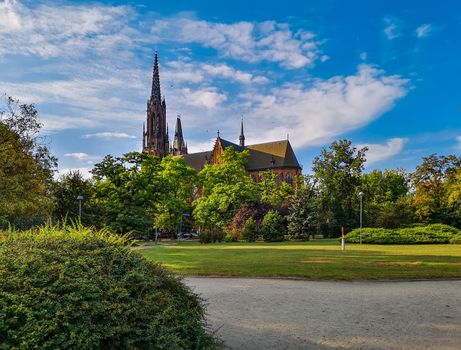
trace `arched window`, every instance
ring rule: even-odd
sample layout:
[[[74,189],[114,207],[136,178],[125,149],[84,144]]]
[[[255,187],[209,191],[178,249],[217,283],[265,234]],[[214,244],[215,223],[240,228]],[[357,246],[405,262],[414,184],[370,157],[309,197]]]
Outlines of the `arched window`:
[[[288,173],[285,178],[286,183],[290,184],[291,186],[293,183],[293,177],[291,173]]]
[[[281,178],[281,174],[277,174],[276,176],[276,180],[278,185],[281,185],[282,179]]]

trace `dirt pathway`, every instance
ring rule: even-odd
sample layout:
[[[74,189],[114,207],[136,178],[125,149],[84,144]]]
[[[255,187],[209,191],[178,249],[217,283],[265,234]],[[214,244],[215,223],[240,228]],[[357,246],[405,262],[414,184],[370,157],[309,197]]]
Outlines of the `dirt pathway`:
[[[376,282],[330,282],[264,279],[218,278],[187,278],[185,282],[204,298],[208,306],[208,319],[212,327],[231,349],[446,349],[461,350],[461,281]]]

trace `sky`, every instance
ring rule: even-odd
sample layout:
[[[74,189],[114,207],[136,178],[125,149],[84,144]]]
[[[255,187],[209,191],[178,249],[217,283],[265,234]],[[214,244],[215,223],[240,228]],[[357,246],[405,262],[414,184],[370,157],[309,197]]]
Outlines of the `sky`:
[[[40,113],[46,144],[59,159],[59,173],[78,168],[85,174],[107,154],[118,156],[131,151],[140,151],[142,127],[146,117],[146,105],[150,92],[154,51],[158,50],[162,93],[165,97],[171,137],[177,114],[181,115],[184,134],[190,152],[211,150],[218,129],[222,138],[238,143],[240,120],[244,119],[246,144],[289,139],[305,172],[310,173],[313,158],[334,140],[347,138],[357,147],[368,147],[366,169],[404,168],[411,172],[423,157],[435,153],[443,155],[461,153],[461,2],[418,0],[397,1],[289,0],[283,2],[267,0],[225,1],[194,0],[174,1],[55,1],[0,0],[0,93],[19,98],[21,102],[34,103]]]

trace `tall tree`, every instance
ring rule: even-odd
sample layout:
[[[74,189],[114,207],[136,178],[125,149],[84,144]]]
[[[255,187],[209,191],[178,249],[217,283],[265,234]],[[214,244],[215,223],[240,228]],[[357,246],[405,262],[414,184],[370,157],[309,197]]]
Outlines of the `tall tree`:
[[[402,169],[396,170],[384,170],[386,171],[374,170],[363,175],[362,180],[361,189],[364,194],[364,225],[368,226],[392,228],[413,222],[414,218],[413,206],[411,204],[411,198],[409,194],[410,188],[409,184],[410,180],[409,175]]]
[[[54,185],[54,195],[56,202],[56,207],[54,215],[57,220],[63,220],[67,219],[75,221],[79,219],[79,208],[77,198],[79,196],[83,196],[81,222],[85,225],[89,225],[99,227],[103,225],[102,219],[103,215],[102,208],[98,204],[96,198],[96,192],[92,181],[84,178],[82,174],[78,171],[72,171],[63,175],[62,175]]]
[[[305,183],[297,188],[291,203],[290,212],[287,217],[288,225],[288,234],[291,239],[309,239],[311,235],[314,235],[317,227],[318,216],[317,207],[317,195],[314,184],[310,177],[306,177]]]
[[[48,174],[42,169],[31,155],[24,151],[18,135],[10,130],[4,125],[0,123],[0,215],[0,227],[9,224],[20,228],[24,228],[34,223],[42,221],[51,214],[53,203],[49,195],[49,181]]]
[[[155,205],[160,201],[162,189],[160,175],[160,158],[149,155],[133,152],[120,157],[106,156],[100,163],[96,164],[92,171],[95,181],[96,197],[103,206],[105,215],[104,220],[115,232],[122,233],[133,232],[138,235],[151,231],[153,227],[154,211]]]
[[[334,236],[339,235],[341,226],[351,229],[358,225],[358,195],[361,176],[364,166],[366,160],[365,155],[368,148],[356,149],[349,140],[341,140],[339,141],[334,141],[328,149],[323,149],[320,155],[315,158],[313,162],[313,178],[316,180],[319,193],[319,209],[321,221],[320,222],[323,233]]]
[[[194,208],[193,214],[195,219],[200,226],[204,228],[213,228],[217,227],[221,229],[226,228],[231,223],[232,219],[237,211],[243,203],[256,203],[259,198],[259,192],[256,184],[245,170],[245,164],[249,155],[248,151],[236,152],[232,147],[228,147],[223,152],[217,164],[207,165],[199,174],[200,184],[202,187],[202,195],[193,202]]]
[[[57,167],[57,158],[51,155],[46,144],[46,138],[40,135],[40,131],[43,125],[39,122],[39,114],[34,104],[26,104],[20,103],[20,101],[9,96],[4,95],[0,100],[0,123],[4,125],[11,131],[17,135],[22,151],[32,156],[43,170],[49,173],[50,180]],[[3,151],[0,144],[0,152]]]
[[[51,196],[51,188],[53,180],[53,174],[57,165],[57,159],[51,155],[39,134],[41,126],[38,120],[38,112],[33,104],[20,104],[18,100],[4,96],[0,101],[0,224],[4,225],[8,223],[18,227],[25,227],[44,220],[51,214],[53,203]]]
[[[159,172],[159,178],[162,188],[160,199],[156,204],[154,213],[155,217],[154,222],[154,226],[162,232],[176,233],[178,229],[179,224],[185,219],[184,214],[190,214],[191,208],[191,201],[197,186],[197,176],[194,169],[186,165],[183,157],[173,157],[170,155],[161,160]]]
[[[449,193],[448,189],[451,183],[456,183],[456,174],[458,169],[461,165],[461,158],[454,155],[444,156],[440,156],[434,154],[423,158],[422,164],[418,166],[412,176],[413,185],[415,189],[413,204],[414,204],[418,218],[423,221],[430,222],[441,222],[451,224],[451,212],[449,204]]]
[[[280,182],[278,175],[272,171],[268,170],[260,173],[260,182],[258,183],[261,194],[261,202],[269,204],[276,208],[280,207],[284,201],[290,200],[293,194],[293,187],[289,184],[285,182]]]

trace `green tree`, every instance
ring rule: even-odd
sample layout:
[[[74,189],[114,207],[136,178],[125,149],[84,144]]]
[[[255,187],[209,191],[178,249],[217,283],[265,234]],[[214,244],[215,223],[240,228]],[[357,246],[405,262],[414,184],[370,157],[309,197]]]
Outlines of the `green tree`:
[[[259,233],[259,229],[257,224],[254,219],[251,217],[249,218],[248,218],[245,224],[243,232],[243,237],[246,241],[251,242],[255,242],[258,237]]]
[[[245,164],[249,155],[248,151],[236,152],[232,147],[228,147],[223,152],[217,164],[207,165],[199,174],[199,182],[201,187],[202,195],[193,202],[194,207],[193,214],[196,221],[202,228],[213,229],[217,227],[223,230],[230,224],[235,214],[243,203],[257,203],[259,198],[258,187],[245,170]]]
[[[69,219],[74,221],[78,220],[78,205],[77,196],[83,195],[81,224],[98,227],[102,227],[101,217],[103,217],[102,209],[96,199],[96,192],[93,184],[91,180],[83,178],[82,174],[78,171],[72,171],[61,176],[54,186],[54,195],[56,202],[54,216],[59,220]]]
[[[260,190],[261,196],[261,200],[263,203],[267,203],[276,208],[280,207],[284,202],[292,198],[293,192],[293,187],[285,182],[280,182],[278,178],[278,174],[272,171],[268,170],[260,173],[260,181],[258,184]]]
[[[410,188],[409,183],[410,179],[408,174],[402,169],[396,170],[386,170],[384,171],[374,170],[369,173],[363,174],[362,179],[361,189],[364,193],[364,225],[372,227],[396,228],[404,224],[408,224],[414,221],[414,213],[409,192]]]
[[[155,206],[155,215],[154,224],[157,229],[164,232],[175,233],[179,226],[181,220],[183,220],[183,214],[191,210],[190,201],[196,191],[197,181],[197,176],[194,169],[186,165],[183,157],[178,157],[166,156],[161,161],[158,177],[161,182],[162,189],[160,198],[158,202]]]
[[[270,210],[265,216],[262,223],[261,231],[263,239],[268,242],[276,242],[283,241],[287,231],[285,220],[283,216],[274,210]]]
[[[14,108],[14,100],[8,98],[6,107],[0,107],[0,226],[11,224],[16,227],[25,228],[44,221],[51,213],[53,209],[53,201],[50,195],[55,162],[55,158],[51,156],[46,148],[38,144],[36,139],[30,135],[38,132],[40,127],[37,121],[37,114],[32,105],[22,105],[21,110],[17,113]]]
[[[315,158],[313,164],[313,177],[317,184],[317,188],[319,192],[319,221],[323,233],[334,236],[339,236],[341,225],[350,230],[358,225],[358,191],[361,180],[361,176],[366,159],[365,155],[368,148],[356,149],[349,140],[342,140],[338,141],[334,141],[328,149],[323,149],[320,155]]]
[[[291,204],[289,216],[287,216],[288,226],[288,234],[291,239],[309,239],[311,234],[314,235],[317,225],[317,211],[316,194],[313,186],[309,181],[305,184],[297,189]]]
[[[452,209],[449,203],[449,189],[454,187],[451,186],[457,183],[456,176],[458,168],[461,167],[461,158],[454,155],[444,156],[439,156],[434,154],[423,158],[422,164],[418,166],[412,176],[413,185],[415,190],[413,201],[418,218],[425,222],[437,222],[453,224],[453,214]]]
[[[96,197],[104,209],[104,222],[114,231],[120,233],[133,232],[137,235],[152,231],[155,207],[162,197],[162,180],[159,175],[161,171],[160,158],[136,152],[132,152],[119,157],[106,156],[100,163],[96,164],[92,172],[95,179]]]

